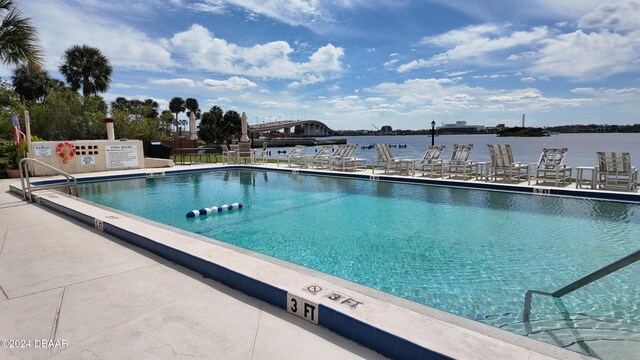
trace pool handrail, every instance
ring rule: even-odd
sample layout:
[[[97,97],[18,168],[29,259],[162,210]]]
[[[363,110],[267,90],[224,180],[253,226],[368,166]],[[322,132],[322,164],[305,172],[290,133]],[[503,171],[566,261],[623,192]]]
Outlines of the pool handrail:
[[[73,195],[77,195],[77,178],[59,169],[34,158],[22,158],[19,163],[19,168],[22,190],[24,200],[32,201],[32,192],[33,190],[28,169],[27,170],[23,164],[30,163],[39,165],[53,172],[66,178],[66,182],[62,185],[59,184],[55,185],[44,185],[36,187],[40,190],[51,188],[64,186],[68,187],[71,194]]]
[[[533,293],[541,295],[550,296],[558,299],[593,282],[597,281],[603,277],[632,264],[640,260],[640,250],[638,250],[601,268],[565,286],[551,293],[535,290],[528,290],[525,295],[525,300],[523,312],[523,320],[526,324],[530,319],[531,304]]]

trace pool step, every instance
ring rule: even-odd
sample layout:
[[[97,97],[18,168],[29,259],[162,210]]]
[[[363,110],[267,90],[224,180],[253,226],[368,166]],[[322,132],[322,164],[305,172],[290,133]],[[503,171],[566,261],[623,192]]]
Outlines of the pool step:
[[[527,323],[523,322],[504,324],[500,328],[548,343],[592,356],[609,358],[602,353],[610,353],[612,348],[628,353],[640,353],[640,321],[608,317],[593,317],[582,314],[571,314],[570,320],[566,320],[557,315],[551,315],[546,319],[534,320]]]

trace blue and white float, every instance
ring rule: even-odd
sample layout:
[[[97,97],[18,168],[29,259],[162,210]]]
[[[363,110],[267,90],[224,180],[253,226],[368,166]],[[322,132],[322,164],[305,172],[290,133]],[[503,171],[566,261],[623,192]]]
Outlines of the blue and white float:
[[[224,204],[220,206],[214,206],[210,208],[203,208],[199,210],[195,210],[189,211],[186,215],[187,218],[194,218],[198,216],[206,216],[212,213],[219,213],[223,211],[230,211],[234,209],[239,209],[245,207],[239,203],[233,203],[231,204]]]

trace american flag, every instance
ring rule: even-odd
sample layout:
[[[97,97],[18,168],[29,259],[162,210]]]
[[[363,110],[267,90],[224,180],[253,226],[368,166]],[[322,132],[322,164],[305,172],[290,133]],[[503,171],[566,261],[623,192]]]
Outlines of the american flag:
[[[14,129],[15,143],[16,145],[22,142],[24,135],[21,131],[20,129],[20,125],[19,120],[17,116],[13,115],[12,117],[11,115],[11,121],[12,119]]]

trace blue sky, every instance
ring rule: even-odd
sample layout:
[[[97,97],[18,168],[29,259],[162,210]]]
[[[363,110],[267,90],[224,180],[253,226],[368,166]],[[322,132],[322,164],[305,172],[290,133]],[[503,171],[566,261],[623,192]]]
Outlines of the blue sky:
[[[426,129],[433,118],[439,124],[463,120],[473,124],[518,126],[524,112],[528,126],[550,126],[579,123],[618,124],[640,123],[640,1],[607,2],[600,0],[513,0],[509,1],[439,0],[261,0],[33,0],[17,2],[38,28],[50,75],[62,79],[57,70],[65,49],[80,43],[100,48],[114,66],[111,89],[103,95],[108,102],[119,96],[142,99],[153,98],[165,109],[173,96],[196,98],[204,112],[214,105],[247,113],[250,124],[279,120],[319,119],[334,129],[370,129],[387,125],[402,129]],[[6,79],[13,70],[4,68],[0,73]]]

